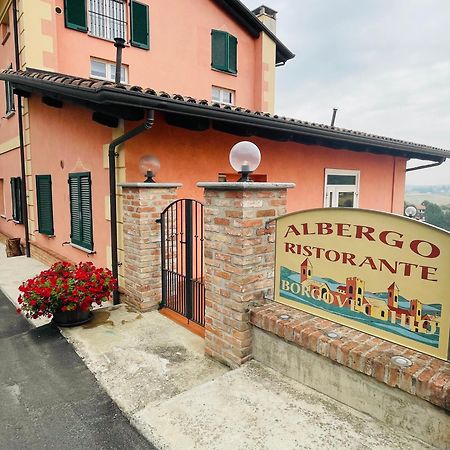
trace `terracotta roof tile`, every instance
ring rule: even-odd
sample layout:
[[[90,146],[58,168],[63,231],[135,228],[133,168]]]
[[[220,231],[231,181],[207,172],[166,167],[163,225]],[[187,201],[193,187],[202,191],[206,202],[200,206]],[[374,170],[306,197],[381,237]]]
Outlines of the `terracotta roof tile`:
[[[325,129],[340,135],[355,135],[368,138],[375,141],[382,141],[388,143],[396,143],[423,150],[438,151],[450,158],[450,151],[430,146],[423,145],[407,141],[338,127],[334,127],[324,124],[319,124],[277,115],[273,115],[269,113],[260,111],[252,111],[248,109],[237,106],[224,105],[216,102],[210,102],[205,99],[196,99],[192,97],[178,94],[172,95],[164,91],[158,92],[151,88],[144,88],[140,86],[131,85],[116,84],[110,81],[105,81],[93,79],[88,79],[57,73],[53,73],[32,69],[28,69],[24,71],[16,71],[12,69],[7,69],[0,74],[6,76],[11,75],[26,78],[34,78],[56,84],[72,85],[75,87],[82,87],[96,90],[104,88],[134,92],[147,96],[157,96],[178,101],[187,103],[213,107],[236,112],[237,113],[269,118],[277,122],[287,122],[296,124],[314,129]]]

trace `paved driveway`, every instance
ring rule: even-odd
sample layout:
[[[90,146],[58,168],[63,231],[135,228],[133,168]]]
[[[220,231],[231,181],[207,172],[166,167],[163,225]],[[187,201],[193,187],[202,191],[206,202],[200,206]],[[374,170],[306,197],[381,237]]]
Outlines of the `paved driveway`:
[[[154,449],[129,423],[115,404],[100,387],[94,377],[56,328],[50,325],[34,328],[22,317],[15,313],[15,308],[0,290],[0,447],[9,450],[19,450],[31,449],[35,450],[120,449]]]

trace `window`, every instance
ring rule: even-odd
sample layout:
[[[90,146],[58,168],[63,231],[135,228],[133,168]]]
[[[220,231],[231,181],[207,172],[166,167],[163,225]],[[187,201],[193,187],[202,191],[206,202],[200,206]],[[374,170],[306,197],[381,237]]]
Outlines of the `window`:
[[[126,6],[128,2],[125,0],[65,0],[65,27],[83,32],[89,32],[90,35],[113,41],[117,36],[127,40],[127,17]],[[149,8],[146,4],[131,0],[129,13],[130,19],[130,45],[145,49],[149,49]]]
[[[14,221],[18,223],[22,223],[22,196],[21,198],[22,192],[22,186],[20,177],[14,177],[10,179],[11,185],[12,209],[12,217]]]
[[[5,217],[6,212],[5,209],[4,189],[4,179],[2,178],[0,178],[0,216]]]
[[[325,169],[325,184],[324,207],[358,207],[359,181],[359,171],[350,171],[334,169]]]
[[[234,105],[235,103],[235,91],[227,89],[214,86],[212,88],[212,101],[227,105]]]
[[[131,26],[131,45],[136,47],[145,49],[149,49],[149,6],[135,1],[132,1],[130,6]]]
[[[10,35],[9,12],[6,12],[5,15],[0,24],[0,38],[2,45],[4,45],[8,39]]]
[[[212,58],[211,67],[218,70],[235,74],[237,73],[237,39],[233,36],[226,32],[217,30],[212,30],[211,34],[212,38]]]
[[[114,38],[118,37],[126,39],[126,29],[125,2],[122,0],[89,0],[89,33],[94,36],[109,40],[114,40]]]
[[[51,236],[54,234],[53,214],[52,199],[52,184],[50,175],[36,175],[37,208],[38,214],[38,229],[39,233]]]
[[[91,177],[89,172],[83,173],[73,173],[69,174],[69,187],[70,205],[71,227],[71,243],[84,249],[93,251],[93,237],[92,214],[91,181]]]
[[[13,89],[10,83],[11,82],[5,81],[5,88],[6,108],[6,116],[9,116],[13,114],[15,110],[14,101],[14,96]],[[8,68],[8,69],[12,69],[12,63]]]
[[[115,63],[91,58],[91,77],[104,80],[115,81],[115,73],[116,67]],[[122,64],[121,71],[121,83],[128,83],[128,67]]]

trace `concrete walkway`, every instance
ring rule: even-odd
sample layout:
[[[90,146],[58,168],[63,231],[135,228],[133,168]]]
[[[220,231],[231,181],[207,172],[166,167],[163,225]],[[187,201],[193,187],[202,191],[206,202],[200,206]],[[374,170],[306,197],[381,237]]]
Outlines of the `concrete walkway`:
[[[156,312],[140,314],[122,305],[96,310],[93,322],[84,326],[62,330],[64,335],[114,401],[142,434],[158,448],[178,450],[234,450],[247,449],[258,450],[331,449],[428,449],[432,447],[398,430],[394,430],[342,404],[254,362],[232,371],[204,356],[202,339]],[[4,281],[0,272],[0,288]],[[22,260],[22,265],[28,265],[28,260]]]

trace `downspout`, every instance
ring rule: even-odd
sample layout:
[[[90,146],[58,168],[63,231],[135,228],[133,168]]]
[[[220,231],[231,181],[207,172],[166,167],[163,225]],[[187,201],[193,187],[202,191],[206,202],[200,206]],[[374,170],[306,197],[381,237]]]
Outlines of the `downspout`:
[[[25,248],[27,258],[31,257],[30,246],[29,231],[27,198],[26,167],[24,143],[24,139],[22,109],[22,99],[21,95],[17,95],[18,113],[19,141],[21,165],[21,193],[22,215],[24,225],[25,237]],[[15,53],[15,60],[16,70],[20,71],[19,41],[18,30],[17,5],[17,0],[12,0],[13,14],[14,43]]]
[[[119,155],[116,152],[116,147],[152,127],[154,122],[154,110],[149,110],[147,114],[147,118],[145,122],[133,129],[112,141],[109,146],[109,173],[110,195],[110,214],[111,236],[111,251],[112,273],[114,278],[118,279],[118,253],[117,230],[117,213],[116,190],[116,157]],[[118,287],[117,289],[113,291],[113,304],[116,305],[120,303],[120,295]]]

